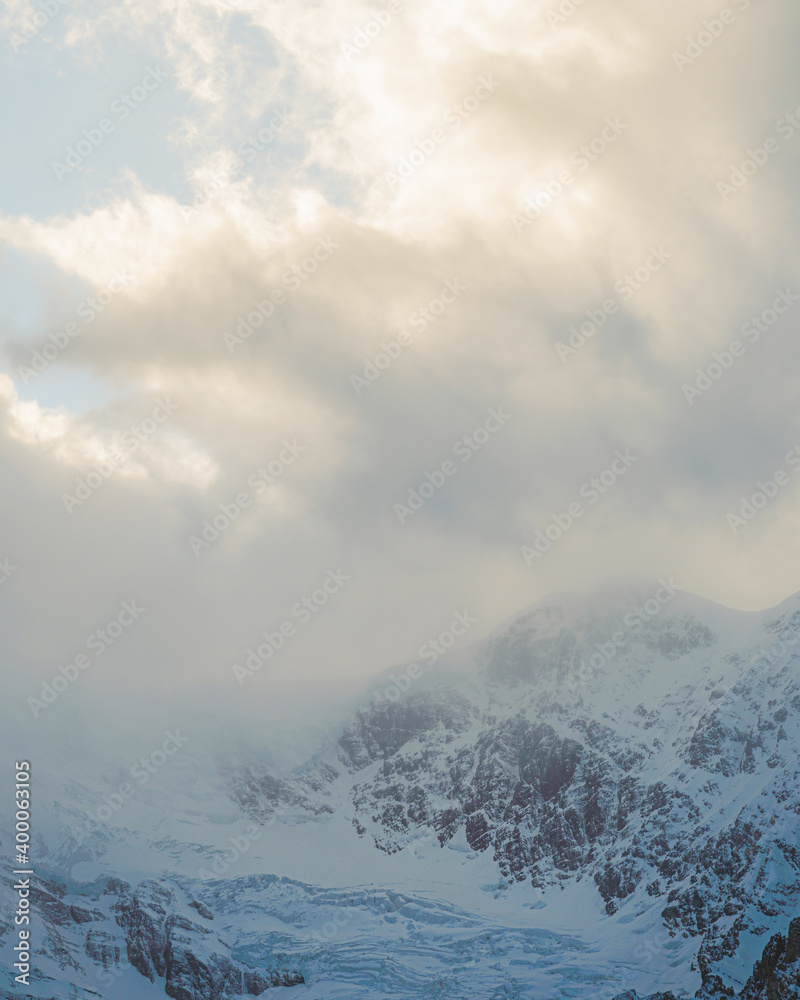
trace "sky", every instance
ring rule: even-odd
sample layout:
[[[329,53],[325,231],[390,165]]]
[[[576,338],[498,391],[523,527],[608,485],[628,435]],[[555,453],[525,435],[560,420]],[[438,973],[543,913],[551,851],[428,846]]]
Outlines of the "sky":
[[[666,579],[728,606],[750,610],[773,606],[800,588],[800,418],[798,411],[800,80],[796,71],[800,10],[773,0],[659,3],[622,1],[359,2],[7,0],[0,18],[4,153],[0,161],[0,615],[8,701],[46,726],[57,709],[29,707],[59,672],[69,682],[57,698],[73,712],[89,697],[207,695],[242,713],[258,711],[287,685],[335,694],[416,655],[461,613],[472,621],[457,643],[468,643],[550,592],[585,589],[624,573]]]

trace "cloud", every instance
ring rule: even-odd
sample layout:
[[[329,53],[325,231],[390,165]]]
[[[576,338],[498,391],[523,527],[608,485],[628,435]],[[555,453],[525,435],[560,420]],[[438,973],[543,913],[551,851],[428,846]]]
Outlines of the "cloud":
[[[785,238],[797,213],[796,170],[800,138],[775,132],[786,105],[796,13],[738,5],[734,23],[681,73],[673,56],[717,9],[680,4],[658,11],[621,1],[597,6],[588,0],[560,23],[547,16],[558,4],[405,3],[355,55],[346,53],[377,8],[353,4],[115,4],[93,22],[78,4],[65,17],[69,50],[110,59],[112,34],[169,68],[193,102],[175,123],[168,162],[183,184],[146,182],[122,159],[90,207],[34,216],[2,205],[6,256],[24,254],[60,276],[45,326],[35,336],[12,316],[6,334],[7,377],[2,390],[5,546],[21,569],[3,585],[4,627],[14,651],[18,698],[67,658],[122,600],[137,596],[149,607],[140,631],[108,654],[109,669],[86,677],[85,689],[143,684],[230,686],[232,663],[338,566],[353,578],[252,686],[265,692],[280,678],[370,674],[408,656],[463,605],[490,626],[550,590],[569,588],[599,574],[673,575],[687,588],[750,609],[770,605],[798,586],[787,552],[796,542],[796,480],[738,535],[724,518],[800,441],[793,390],[784,374],[798,359],[790,312],[691,406],[682,391],[784,287],[799,287],[796,248]],[[37,378],[23,384],[18,371],[79,309],[68,278],[95,297],[126,268],[133,277],[54,359],[47,375],[87,373],[111,388],[112,399],[79,416],[36,402]],[[178,409],[86,502],[68,514],[61,497],[166,395]],[[734,196],[723,201],[716,185],[774,132],[780,149]],[[576,501],[586,509],[550,550],[527,566],[519,550]],[[628,448],[639,457],[636,466],[591,504],[580,490]],[[250,503],[197,555],[189,540],[244,491]],[[394,511],[450,459],[457,470],[402,524]],[[261,495],[249,479],[294,441],[304,450]],[[465,460],[454,450],[500,406],[512,417]],[[615,311],[562,362],[556,349],[611,299]],[[291,125],[267,141],[257,139],[280,109]],[[766,68],[756,89],[742,79],[748,64]],[[45,58],[56,75],[67,50],[54,45]]]

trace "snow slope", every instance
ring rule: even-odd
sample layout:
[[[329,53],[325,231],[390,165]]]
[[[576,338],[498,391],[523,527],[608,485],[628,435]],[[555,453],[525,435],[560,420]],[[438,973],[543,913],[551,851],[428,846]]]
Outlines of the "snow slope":
[[[396,695],[389,675],[372,684],[360,709],[303,765],[286,775],[262,752],[239,746],[233,753],[196,738],[116,811],[101,808],[126,777],[128,761],[104,762],[104,773],[41,778],[37,869],[53,902],[36,909],[42,980],[32,996],[62,997],[97,994],[99,972],[111,977],[98,992],[105,997],[240,995],[230,991],[281,977],[295,985],[270,986],[275,996],[364,998],[459,997],[610,998],[634,986],[641,995],[670,988],[678,997],[728,986],[741,991],[768,942],[800,912],[798,758],[800,754],[800,594],[760,614],[730,611],[664,583],[626,579],[593,594],[552,596],[512,618],[480,643],[428,669]],[[14,932],[0,924],[5,959]],[[139,952],[163,956],[147,966]],[[69,913],[96,914],[82,923]]]

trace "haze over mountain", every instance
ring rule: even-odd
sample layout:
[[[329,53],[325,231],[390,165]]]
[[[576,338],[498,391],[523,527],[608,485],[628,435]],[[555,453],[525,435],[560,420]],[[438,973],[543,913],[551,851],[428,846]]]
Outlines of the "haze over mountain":
[[[800,755],[800,593],[765,612],[735,612],[682,591],[675,582],[622,579],[591,593],[552,595],[510,619],[483,640],[431,665],[402,665],[374,681],[355,710],[333,730],[296,728],[296,747],[279,750],[235,736],[235,718],[221,719],[217,734],[173,729],[141,759],[119,756],[86,773],[60,773],[56,746],[37,777],[35,924],[38,956],[29,994],[38,997],[177,997],[188,1000],[245,993],[314,998],[505,997],[610,999],[627,990],[707,997],[790,998],[798,994],[800,925],[789,925],[800,912],[798,759]],[[291,766],[306,741],[310,758]],[[3,923],[3,949],[10,945],[10,924]]]

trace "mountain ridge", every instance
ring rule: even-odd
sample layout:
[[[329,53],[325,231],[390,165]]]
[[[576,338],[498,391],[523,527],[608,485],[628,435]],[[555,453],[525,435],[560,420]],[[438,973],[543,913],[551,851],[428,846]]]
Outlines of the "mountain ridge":
[[[497,996],[612,998],[634,988],[643,997],[665,988],[678,997],[765,999],[770,976],[784,989],[795,989],[794,968],[780,939],[800,910],[800,854],[796,846],[798,815],[800,593],[760,613],[734,611],[685,593],[673,583],[624,579],[596,593],[545,598],[415,678],[396,667],[393,696],[379,684],[327,744],[289,774],[278,775],[256,748],[218,755],[207,749],[183,750],[144,794],[79,841],[77,833],[92,790],[73,780],[70,802],[55,794],[41,852],[55,877],[65,873],[79,896],[100,877],[159,884],[167,894],[190,879],[194,898],[212,914],[232,884],[270,870],[281,882],[253,882],[248,891],[265,905],[287,878],[300,887],[289,914],[316,912],[317,900],[342,899],[318,930],[307,933],[287,919],[263,928],[270,947],[253,958],[258,986],[274,973],[300,976],[292,996],[347,997],[482,996],[494,976],[517,991]],[[229,943],[211,964],[197,954],[183,964],[215,970],[228,984],[247,967],[235,943],[251,932],[233,921]],[[485,928],[497,960],[486,954],[473,966],[454,958],[466,927]],[[435,913],[439,959],[421,946],[420,933]],[[359,962],[353,950],[394,956],[385,968]],[[562,958],[548,957],[547,933],[564,942]],[[197,907],[174,922],[199,923]],[[750,982],[756,962],[772,971]],[[387,905],[387,892],[405,901]]]

